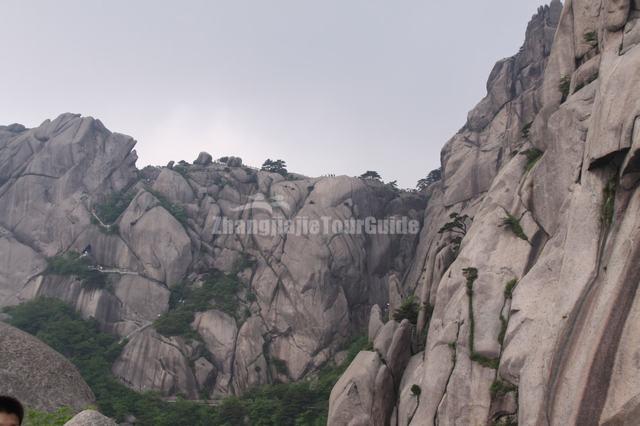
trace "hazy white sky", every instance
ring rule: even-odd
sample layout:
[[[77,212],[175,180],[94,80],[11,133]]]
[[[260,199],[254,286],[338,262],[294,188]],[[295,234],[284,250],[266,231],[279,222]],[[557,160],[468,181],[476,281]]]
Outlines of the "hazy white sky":
[[[21,123],[31,128],[66,111],[100,118],[110,130],[128,134],[138,140],[139,165],[165,164],[170,160],[194,160],[201,150],[216,156],[238,155],[248,164],[259,166],[267,157],[286,159],[290,170],[310,175],[337,174],[358,175],[367,170],[378,170],[386,181],[397,179],[402,187],[409,187],[439,165],[439,151],[447,140],[464,124],[467,112],[484,96],[489,72],[498,59],[514,54],[522,44],[527,22],[544,0],[464,0],[454,1],[382,0],[0,0],[0,124]]]

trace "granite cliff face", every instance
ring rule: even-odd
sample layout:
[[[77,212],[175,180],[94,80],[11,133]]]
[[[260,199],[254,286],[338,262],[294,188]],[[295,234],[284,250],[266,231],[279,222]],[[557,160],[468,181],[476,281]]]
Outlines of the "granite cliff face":
[[[378,218],[405,216],[421,220],[426,200],[422,194],[401,192],[379,182],[345,177],[311,178],[264,172],[245,167],[237,157],[214,163],[205,152],[192,164],[184,162],[160,168],[135,169],[134,139],[108,131],[99,120],[67,114],[29,130],[17,125],[0,128],[0,305],[14,305],[41,296],[58,298],[74,306],[84,317],[94,317],[105,331],[119,335],[128,342],[112,370],[125,384],[138,391],[156,390],[166,396],[184,395],[192,399],[211,398],[240,393],[264,383],[296,381],[314,372],[338,355],[352,335],[365,326],[371,304],[384,304],[410,267],[418,235],[352,235],[335,232],[306,235],[215,234],[220,219],[327,218],[345,220],[372,216]],[[198,337],[174,333],[167,337],[157,332],[153,322],[185,301],[177,295],[202,288],[213,271],[219,271],[236,285],[230,307],[213,301],[197,308],[191,327]],[[51,260],[72,252],[84,252],[88,247],[94,273],[101,277],[101,285],[94,285],[76,274],[62,274],[48,266]]]
[[[339,362],[347,339],[366,329],[374,350],[360,352],[331,392],[329,425],[542,425],[635,425],[640,411],[639,329],[640,236],[638,183],[640,163],[640,3],[636,0],[555,0],[532,17],[521,52],[497,63],[489,78],[486,95],[442,152],[442,178],[420,193],[402,192],[376,181],[345,177],[311,178],[258,171],[243,165],[237,157],[215,162],[204,152],[195,161],[137,170],[133,138],[109,132],[99,120],[66,114],[31,130],[18,125],[0,127],[0,306],[13,305],[41,296],[63,299],[86,317],[94,317],[105,331],[121,336],[126,345],[112,372],[132,389],[204,400],[243,392],[261,384],[302,380],[329,362]],[[267,235],[215,234],[220,219],[329,218],[338,220],[404,217],[420,220],[420,235],[313,234],[278,236]],[[49,265],[66,253],[86,251],[101,284],[93,285],[80,275],[60,274]],[[157,322],[192,302],[197,307],[186,331],[166,333]],[[195,304],[188,294],[209,294],[213,271],[234,293]],[[418,299],[418,321],[386,319],[413,297]]]
[[[361,353],[332,391],[330,425],[429,425],[433,424],[608,425],[637,424],[640,407],[638,353],[639,263],[638,182],[640,31],[640,2],[626,0],[568,0],[563,6],[558,0],[539,10],[529,26],[524,47],[515,57],[499,62],[489,78],[488,95],[471,113],[465,127],[445,146],[442,154],[443,180],[429,189],[431,195],[414,263],[402,287],[420,296],[421,306],[417,340],[405,347],[412,356],[401,373],[393,370],[394,384],[388,381],[385,393],[378,390],[394,360],[386,349]],[[457,251],[451,241],[456,232],[437,232],[454,219],[451,214],[468,215],[466,233]],[[372,311],[370,338],[377,348],[386,328],[403,328],[399,324],[381,327],[377,308]],[[394,342],[402,339],[396,330]]]

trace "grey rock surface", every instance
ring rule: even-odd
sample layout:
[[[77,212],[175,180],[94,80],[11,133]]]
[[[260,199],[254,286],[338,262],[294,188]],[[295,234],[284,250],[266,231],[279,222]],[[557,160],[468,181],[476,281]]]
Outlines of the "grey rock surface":
[[[192,397],[239,394],[262,384],[302,380],[334,360],[343,359],[346,342],[355,334],[366,332],[375,350],[360,352],[331,392],[328,425],[429,424],[484,425],[516,420],[522,425],[633,424],[638,412],[640,296],[636,290],[640,277],[640,129],[640,8],[636,0],[554,0],[531,19],[521,52],[496,64],[489,77],[486,97],[469,113],[466,124],[442,149],[442,179],[420,193],[393,190],[382,183],[347,177],[309,178],[295,174],[285,177],[244,166],[238,157],[215,163],[204,153],[192,164],[181,162],[172,167],[135,169],[134,139],[108,131],[98,120],[67,114],[31,130],[17,125],[0,127],[0,307],[47,295],[67,301],[86,317],[96,317],[102,328],[129,340],[112,371],[132,389]],[[217,232],[220,219],[329,218],[346,220],[404,216],[420,219],[420,235],[354,235],[337,232],[306,236],[226,235]],[[200,339],[161,336],[152,325],[159,316],[179,305],[186,291],[200,290],[215,269],[235,283],[233,304],[221,303],[212,296],[190,326]],[[74,278],[47,274],[46,259],[73,250],[80,251],[89,243],[94,248],[92,256],[109,276],[109,288],[90,289]],[[95,208],[114,194],[129,194],[131,200],[112,225],[99,222]],[[380,307],[394,311],[411,294],[419,299],[417,324],[384,320]],[[466,219],[459,234],[446,231],[457,214]]]
[[[52,411],[63,406],[71,407],[75,410],[82,410],[94,403],[95,397],[74,366],[61,355],[36,338],[4,323],[0,322],[0,381],[2,394],[12,395],[20,400],[28,407],[45,411]]]
[[[634,30],[638,23],[637,2],[576,0],[544,6],[530,23],[524,47],[516,57],[500,61],[490,76],[487,97],[469,115],[468,123],[443,149],[443,181],[427,190],[430,196],[414,265],[401,287],[420,296],[422,304],[433,308],[419,315],[417,335],[428,332],[424,348],[407,362],[397,395],[396,421],[403,425],[458,424],[502,424],[512,420],[524,425],[561,424],[632,424],[637,413],[638,353],[638,267],[638,205],[637,96],[637,40]],[[452,237],[438,232],[453,212],[471,216],[458,253],[449,249]],[[377,348],[382,349],[383,330],[377,333]],[[348,405],[342,396],[331,407]],[[517,227],[504,225],[509,216]],[[414,385],[420,388],[419,396],[410,391]],[[362,414],[354,410],[354,419]]]
[[[390,290],[410,266],[418,235],[372,236],[331,232],[308,236],[223,235],[217,227],[221,219],[330,218],[343,221],[371,216],[385,218],[400,215],[421,221],[427,198],[420,194],[396,191],[381,184],[348,177],[315,178],[293,175],[288,178],[243,166],[241,158],[229,156],[224,163],[211,161],[211,156],[203,152],[193,164],[181,161],[162,168],[149,166],[138,172],[133,138],[109,132],[99,120],[67,113],[32,130],[12,125],[0,130],[0,306],[13,305],[38,297],[56,297],[71,305],[86,318],[95,318],[103,330],[126,339],[127,345],[112,370],[123,383],[138,391],[156,391],[166,396],[213,397],[242,393],[253,387],[277,381],[286,382],[312,375],[344,350],[350,338],[366,326],[372,305],[386,305]],[[222,312],[216,300],[207,300],[203,312],[196,312],[193,328],[203,343],[186,336],[168,337],[156,333],[154,323],[160,316],[179,306],[181,291],[198,289],[215,270],[238,282],[233,312]],[[89,245],[94,266],[107,276],[105,288],[89,288],[74,276],[55,276],[47,272],[47,260],[71,251],[80,252]],[[126,200],[116,215],[107,220],[98,215],[116,199]]]
[[[113,420],[94,410],[86,410],[81,412],[75,416],[70,420],[66,422],[64,426],[117,426],[117,423]]]

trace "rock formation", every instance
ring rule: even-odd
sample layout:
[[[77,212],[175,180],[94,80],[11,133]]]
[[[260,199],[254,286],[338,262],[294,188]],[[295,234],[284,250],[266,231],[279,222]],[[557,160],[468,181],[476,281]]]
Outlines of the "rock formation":
[[[95,399],[93,393],[84,381],[75,367],[61,355],[34,337],[4,323],[0,322],[0,392],[19,398],[28,408],[51,411],[63,406],[71,407],[76,410],[82,410],[94,403]]]
[[[478,424],[563,425],[636,424],[639,405],[638,344],[638,239],[638,144],[640,37],[636,34],[640,16],[639,2],[621,1],[569,0],[563,6],[558,0],[539,10],[529,26],[525,43],[518,55],[499,62],[489,78],[487,97],[471,112],[464,128],[446,145],[442,153],[443,181],[429,187],[430,198],[414,263],[401,287],[420,296],[423,308],[417,325],[418,349],[406,366],[394,403],[393,425]],[[370,365],[359,355],[332,393],[329,425],[362,424],[360,418],[374,418],[376,407],[367,398],[376,391],[374,377],[380,366],[372,353]],[[380,328],[378,313],[374,313],[369,334],[380,336],[389,323]],[[454,222],[461,217],[466,226],[457,228]],[[462,233],[462,242],[453,240]]]
[[[164,167],[135,168],[134,139],[108,131],[99,120],[66,113],[31,130],[18,125],[0,127],[0,268],[0,305],[12,305],[40,296],[59,298],[75,307],[83,316],[96,318],[103,330],[127,338],[127,344],[112,370],[124,383],[137,391],[157,391],[166,396],[184,395],[195,400],[240,393],[259,384],[299,380],[328,363],[366,322],[370,305],[386,303],[389,286],[409,269],[418,235],[349,235],[338,231],[313,235],[228,235],[216,232],[222,219],[236,220],[322,218],[345,220],[369,217],[386,218],[405,216],[421,221],[426,200],[422,194],[401,192],[382,183],[346,177],[324,178],[286,177],[245,167],[240,158],[232,157],[213,163],[211,154],[201,153],[192,165],[183,161]],[[231,275],[238,284],[232,312],[212,304],[197,311],[191,328],[197,336],[163,336],[155,330],[154,321],[173,308],[171,296],[185,289],[197,291],[214,270]],[[49,261],[68,252],[82,252],[89,248],[94,271],[104,278],[102,285],[91,285],[83,277],[56,274],[47,267]]]
[[[112,372],[134,390],[209,399],[242,392],[262,384],[302,380],[333,360],[344,359],[344,345],[354,334],[367,333],[372,348],[358,355],[332,390],[329,414],[329,425],[597,425],[635,425],[640,411],[639,325],[640,177],[640,2],[625,0],[553,0],[532,18],[520,53],[498,62],[489,76],[487,96],[470,112],[466,123],[442,150],[442,180],[431,182],[422,193],[399,191],[376,180],[341,177],[313,178],[260,171],[244,165],[241,159],[200,153],[193,164],[183,161],[137,170],[133,138],[109,132],[98,120],[67,114],[31,130],[19,125],[0,127],[0,306],[16,304],[38,296],[59,297],[127,343]],[[279,235],[219,232],[225,220],[404,218],[418,219],[420,235],[352,234],[339,232]],[[58,273],[50,266],[65,253],[82,252],[91,263],[90,278]],[[192,309],[185,328],[163,334],[158,319],[187,308]],[[412,301],[416,297],[416,318],[388,315]]]

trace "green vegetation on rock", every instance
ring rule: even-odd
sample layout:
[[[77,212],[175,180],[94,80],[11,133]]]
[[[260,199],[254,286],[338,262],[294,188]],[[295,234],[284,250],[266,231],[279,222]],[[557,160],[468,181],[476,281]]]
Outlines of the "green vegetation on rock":
[[[155,321],[154,326],[159,333],[168,337],[179,336],[194,339],[198,338],[197,333],[191,328],[191,324],[194,320],[196,312],[202,312],[212,309],[217,309],[239,319],[239,303],[238,293],[242,285],[236,275],[213,271],[204,281],[200,287],[190,284],[182,283],[172,290],[169,311]]]
[[[469,343],[470,359],[475,362],[476,362],[485,367],[493,369],[497,369],[499,365],[499,359],[490,358],[480,354],[475,351],[475,323],[473,303],[474,285],[478,278],[478,270],[475,268],[467,268],[462,270],[466,280],[466,284],[468,300],[469,324]]]
[[[518,283],[518,279],[512,279],[505,285],[504,296],[504,304],[499,317],[501,325],[500,331],[497,339],[500,345],[503,346],[509,321],[509,316],[508,312],[506,317],[502,314],[507,304],[507,302],[513,298],[513,292]]]
[[[186,228],[187,226],[187,221],[188,217],[185,210],[181,206],[171,202],[165,197],[157,192],[152,190],[148,190],[158,201],[163,208],[167,211],[179,222]]]
[[[371,180],[381,181],[382,179],[379,173],[375,171],[367,171],[359,177],[360,179]]]
[[[118,382],[111,372],[111,366],[123,348],[115,337],[100,332],[96,322],[83,320],[68,305],[53,299],[37,299],[19,306],[4,309],[10,316],[10,324],[35,336],[68,358],[78,368],[96,396],[98,408],[103,414],[122,422],[127,415],[134,415],[141,426],[168,426],[179,425],[202,426],[325,426],[327,419],[329,395],[334,385],[358,353],[367,347],[367,337],[359,337],[350,344],[346,361],[341,366],[327,365],[314,377],[297,383],[269,385],[251,391],[244,396],[226,398],[217,408],[180,399],[173,403],[164,402],[159,395],[152,393],[138,394]],[[56,419],[55,415],[33,413],[37,418]],[[58,414],[66,414],[63,408]]]
[[[406,319],[412,324],[417,324],[418,317],[419,311],[419,303],[417,299],[413,294],[403,301],[400,307],[396,309],[393,315],[393,320],[400,322]]]
[[[419,191],[423,191],[433,184],[442,180],[442,168],[437,168],[439,169],[432,170],[425,178],[421,179],[417,182],[417,186],[416,186]]]
[[[48,266],[45,273],[50,275],[69,276],[74,276],[81,280],[84,288],[97,288],[102,289],[107,288],[108,284],[107,275],[93,268],[90,259],[86,257],[82,257],[79,253],[71,251],[64,254],[47,259]]]
[[[588,44],[592,45],[593,46],[597,46],[598,44],[598,35],[596,31],[591,31],[584,34],[584,41]]]
[[[514,291],[518,283],[518,279],[512,279],[506,284],[504,293],[505,299],[512,299],[513,295],[513,291]]]
[[[279,174],[284,177],[287,177],[289,173],[288,172],[285,161],[280,159],[276,160],[267,159],[263,164],[261,168],[262,171]]]
[[[603,202],[601,210],[601,222],[603,226],[608,227],[613,223],[614,216],[615,210],[615,202],[617,187],[617,181],[615,176],[608,181],[604,189],[603,194]]]
[[[451,221],[442,226],[438,233],[440,234],[449,233],[454,236],[452,240],[453,250],[455,254],[459,253],[461,244],[463,239],[466,235],[468,230],[467,222],[474,220],[467,215],[461,215],[455,212],[448,215]]]
[[[68,407],[62,407],[51,413],[29,409],[26,413],[23,425],[26,426],[62,426],[74,416],[73,410]]]
[[[506,228],[512,232],[516,236],[521,239],[525,241],[529,241],[528,237],[525,233],[520,223],[520,219],[516,217],[505,211],[506,215],[502,220],[502,226]]]
[[[415,384],[414,383],[411,387],[411,391],[412,395],[417,397],[421,395],[421,387]]]
[[[95,204],[94,209],[95,213],[105,225],[113,224],[129,206],[135,195],[135,191],[123,191],[109,194],[102,202]]]
[[[518,389],[513,385],[498,379],[496,379],[492,384],[490,390],[491,394],[493,398],[500,397],[507,395],[509,393],[514,392]]]
[[[544,152],[536,148],[532,148],[521,152],[520,155],[527,157],[527,162],[525,165],[525,172],[530,172],[541,158]]]

